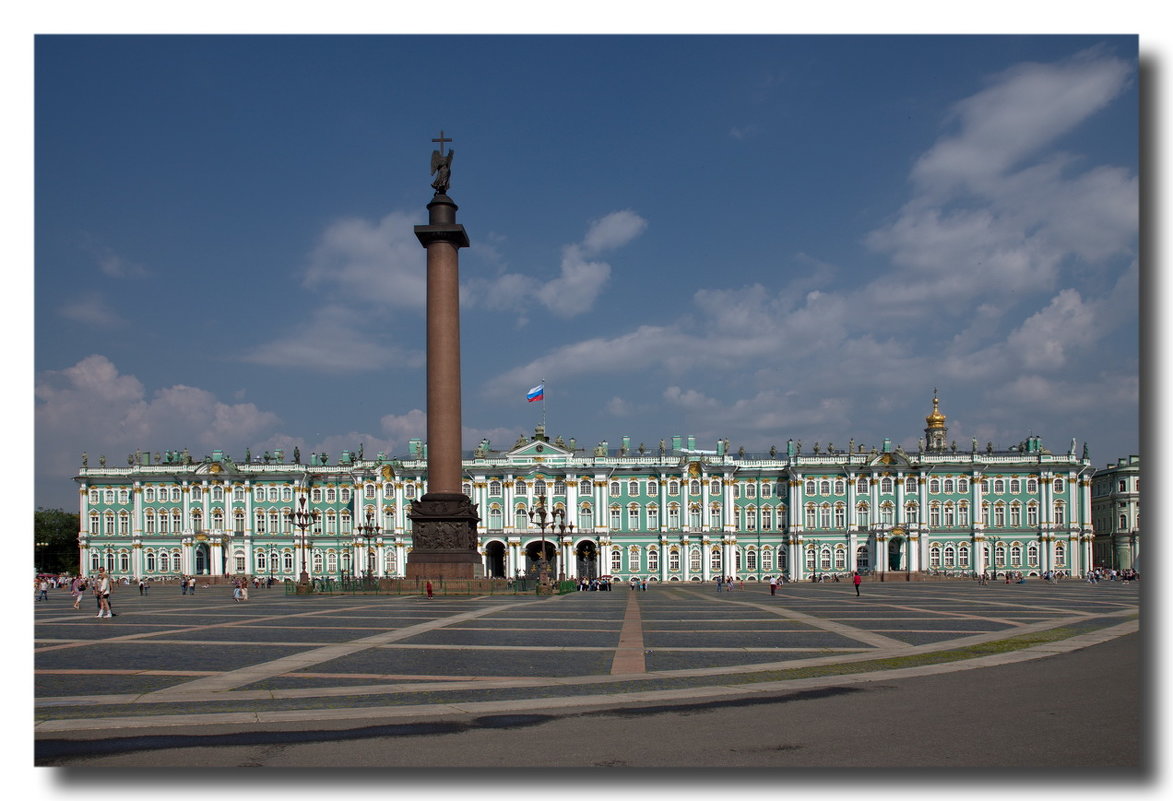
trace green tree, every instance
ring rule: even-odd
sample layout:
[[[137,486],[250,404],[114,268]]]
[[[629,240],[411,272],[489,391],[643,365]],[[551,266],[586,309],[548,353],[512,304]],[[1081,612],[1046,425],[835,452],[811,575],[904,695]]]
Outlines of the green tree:
[[[66,512],[59,509],[48,509],[38,508],[35,513],[35,566],[38,572],[59,573],[67,572],[73,574],[78,573],[78,535],[80,528],[79,514]]]

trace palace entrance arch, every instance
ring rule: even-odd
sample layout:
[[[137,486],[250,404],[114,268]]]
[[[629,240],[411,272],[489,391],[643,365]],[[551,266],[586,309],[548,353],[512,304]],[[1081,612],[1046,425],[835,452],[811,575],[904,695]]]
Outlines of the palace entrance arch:
[[[539,540],[529,543],[525,548],[525,575],[531,577],[537,577],[539,570],[539,561],[542,550],[543,542]],[[550,577],[557,577],[559,572],[556,549],[553,541],[545,540],[545,556],[549,564]]]
[[[575,549],[577,576],[589,579],[597,578],[600,574],[598,562],[598,549],[596,543],[592,540],[581,540]]]
[[[499,541],[493,541],[486,544],[485,548],[486,562],[486,569],[487,575],[491,578],[505,578],[506,557],[505,544]]]

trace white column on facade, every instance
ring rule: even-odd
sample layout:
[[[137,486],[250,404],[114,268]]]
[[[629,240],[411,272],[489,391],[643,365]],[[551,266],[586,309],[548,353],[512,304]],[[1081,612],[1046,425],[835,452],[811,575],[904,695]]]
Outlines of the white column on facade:
[[[657,477],[659,489],[659,506],[658,531],[662,533],[667,531],[668,515],[668,484],[669,478],[662,470],[657,473]]]
[[[686,583],[691,580],[690,563],[690,551],[692,544],[688,535],[686,534],[681,537],[680,545],[681,551],[681,571],[682,581]]]
[[[964,567],[978,573],[983,572],[986,568],[984,556],[984,541],[985,527],[983,523],[983,510],[982,506],[984,498],[982,487],[983,474],[979,471],[974,471],[970,477],[972,505],[971,512],[971,524],[973,532],[973,545],[971,561],[971,565]],[[978,541],[977,534],[982,535],[982,542]]]
[[[566,519],[567,525],[572,524],[577,532],[580,528],[578,494],[578,484],[577,477],[573,475],[567,475],[564,479],[566,483],[566,502],[567,506],[566,511],[567,515]]]
[[[1039,523],[1042,534],[1042,539],[1040,553],[1040,570],[1055,570],[1054,555],[1054,544],[1051,509],[1052,497],[1051,476],[1049,472],[1040,472],[1038,480],[1039,492]]]

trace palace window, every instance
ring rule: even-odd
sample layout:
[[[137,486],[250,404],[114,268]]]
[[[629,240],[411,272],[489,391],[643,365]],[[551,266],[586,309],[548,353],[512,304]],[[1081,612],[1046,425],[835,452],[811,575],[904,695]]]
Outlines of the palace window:
[[[589,496],[592,492],[592,482],[588,479],[584,479],[579,482],[579,492],[580,494]]]
[[[970,524],[969,504],[964,501],[958,505],[959,525],[964,526],[969,526]]]
[[[1037,479],[1033,478],[1027,479],[1027,494],[1036,494],[1038,491]]]
[[[840,545],[836,547],[834,554],[835,558],[835,570],[844,570],[846,567],[846,550],[844,546]]]
[[[834,508],[834,527],[841,530],[846,528],[846,508],[844,504],[838,503]]]
[[[721,491],[721,480],[713,480],[710,484],[710,494],[715,495],[720,495]]]
[[[699,548],[694,547],[689,550],[689,569],[691,573],[699,573],[702,569],[702,562],[701,553]]]
[[[741,496],[741,485],[738,483],[733,483],[733,495],[734,499],[739,499]]]
[[[691,495],[698,496],[702,494],[701,485],[700,481],[696,480],[692,480],[689,485],[689,491]]]
[[[650,496],[654,496],[658,494],[659,488],[658,482],[655,480],[648,480],[646,484],[646,494]]]
[[[746,498],[755,498],[757,493],[756,492],[756,485],[753,483],[746,483]]]
[[[944,564],[945,568],[951,568],[955,567],[955,553],[952,545],[947,545],[944,549]]]
[[[983,502],[981,512],[981,518],[982,524],[988,526],[990,523],[990,507],[989,503]]]
[[[969,484],[968,479],[963,478],[958,480],[958,493],[967,493],[969,490]]]
[[[767,547],[762,550],[762,570],[769,571],[773,569],[773,552],[771,548]]]
[[[616,497],[620,496],[621,492],[621,487],[619,481],[615,481],[610,483],[609,488],[609,493],[611,497]]]
[[[1064,567],[1066,564],[1066,548],[1064,543],[1056,543],[1054,552],[1055,556],[1055,563],[1057,567]]]
[[[857,521],[858,525],[867,528],[870,524],[869,506],[865,503],[862,503],[857,506]]]
[[[995,527],[1005,527],[1005,514],[1006,510],[1004,504],[998,503],[995,507],[994,511],[995,515]]]
[[[1004,494],[1005,490],[1005,483],[1003,479],[996,479],[993,483],[993,490],[994,494]]]
[[[720,574],[722,570],[722,560],[720,548],[715,547],[711,549],[710,556],[710,569],[712,572]]]
[[[641,557],[639,548],[637,546],[633,546],[629,549],[628,556],[628,571],[637,572],[641,569]]]
[[[416,487],[414,483],[409,482],[404,484],[404,497],[410,499],[415,498],[416,494]],[[524,483],[523,485],[523,491],[524,489]]]
[[[893,493],[893,483],[891,477],[884,477],[881,481],[880,489],[881,493]]]
[[[669,495],[674,496],[679,495],[679,486],[680,486],[678,481],[673,480],[668,483],[668,491]]]
[[[258,573],[268,571],[268,556],[266,552],[262,551],[257,551],[255,555],[256,565],[256,569]]]
[[[680,555],[678,550],[669,550],[669,572],[680,572]]]
[[[866,477],[860,477],[857,481],[856,492],[860,494],[866,494],[868,491],[868,482]]]
[[[948,478],[943,480],[943,492],[946,494],[952,494],[954,491],[954,480]]]
[[[1028,526],[1033,527],[1037,526],[1039,521],[1038,505],[1033,502],[1027,505],[1027,522]]]
[[[813,503],[807,505],[805,508],[805,527],[808,529],[814,529],[816,526],[816,508]]]
[[[502,496],[502,483],[498,480],[489,481],[489,494],[492,496]]]
[[[579,510],[579,525],[582,530],[590,530],[594,528],[593,513],[592,507],[588,504],[583,504]]]
[[[917,481],[915,477],[907,477],[905,480],[905,493],[915,493],[917,490]]]
[[[648,529],[652,531],[656,531],[660,528],[659,521],[659,508],[653,504],[647,507],[647,521]]]
[[[462,482],[461,488],[461,492],[465,495],[471,498],[472,496],[472,486],[470,482]]]
[[[1022,561],[1022,547],[1018,542],[1012,544],[1010,551],[1010,560],[1012,565],[1021,565]]]
[[[634,480],[628,482],[628,495],[633,497],[639,495],[639,482]]]
[[[146,551],[145,560],[146,571],[150,573],[157,572],[157,562],[155,553],[152,551]]]
[[[773,519],[771,507],[766,506],[761,509],[762,521],[762,528],[765,530],[769,530],[773,528]]]
[[[159,562],[159,572],[168,573],[171,569],[171,563],[169,554],[165,551],[159,553],[158,564]],[[176,566],[176,570],[178,570],[178,563]]]
[[[930,507],[929,523],[931,527],[941,527],[941,505],[937,502],[933,502]]]
[[[293,554],[287,551],[282,554],[282,564],[283,572],[290,573],[293,571]]]
[[[100,495],[98,490],[90,490],[89,495],[89,504],[96,504],[100,502]],[[148,489],[147,491],[151,495],[145,499],[148,501],[153,501],[153,490]]]
[[[819,482],[819,494],[824,495],[829,495],[831,491],[831,484],[829,480],[823,480]]]
[[[1027,549],[1027,556],[1028,564],[1032,566],[1037,566],[1039,559],[1038,544],[1033,542],[1028,544]]]
[[[890,502],[886,502],[881,505],[881,525],[892,525],[894,522],[894,507]]]
[[[756,549],[751,548],[747,550],[746,557],[746,569],[749,571],[756,571],[757,569],[758,555]]]
[[[941,484],[940,479],[934,479],[930,479],[929,486],[929,492],[932,494],[939,494],[941,489]]]
[[[145,534],[154,534],[156,526],[153,510],[147,509],[144,518]],[[97,515],[91,515],[91,531],[98,534],[97,523]]]
[[[364,499],[368,500],[372,500],[376,498],[376,485],[369,483],[364,486]]]
[[[610,529],[617,531],[621,528],[621,511],[619,506],[612,506],[610,509]]]
[[[953,527],[956,525],[955,520],[955,505],[951,501],[944,504],[944,527]]]
[[[694,504],[689,507],[689,525],[692,529],[696,530],[701,528],[701,509],[699,505]]]
[[[640,529],[640,524],[639,505],[632,504],[627,508],[628,531],[636,531]]]
[[[814,548],[810,546],[805,553],[805,569],[812,572],[815,568],[816,552]]]
[[[929,555],[929,566],[933,569],[939,569],[941,566],[941,549],[939,545],[935,544],[930,546]]]
[[[1060,478],[1056,478],[1053,483],[1053,491],[1057,494],[1065,492],[1066,485],[1064,479]]]
[[[611,572],[614,574],[621,571],[621,559],[622,553],[618,548],[611,551]]]
[[[1053,506],[1053,522],[1057,525],[1063,525],[1066,523],[1065,504],[1063,501],[1056,501]]]
[[[967,567],[971,564],[970,553],[970,549],[968,543],[960,543],[958,550],[958,555],[959,561],[962,567]]]
[[[554,483],[554,496],[565,496],[567,493],[566,485],[564,481],[559,480]]]
[[[545,496],[547,493],[547,487],[546,482],[542,479],[535,479],[533,487],[533,494],[536,496]]]
[[[816,483],[812,480],[808,480],[805,484],[804,492],[808,495],[816,495]]]
[[[918,504],[915,502],[910,502],[905,505],[905,516],[908,523],[918,523]]]
[[[1018,494],[1021,490],[1021,481],[1018,479],[1009,479],[1009,492],[1012,494]]]
[[[1017,502],[1013,502],[1010,507],[1010,523],[1011,527],[1019,527],[1022,523],[1021,504]]]
[[[680,529],[680,512],[679,505],[675,504],[671,504],[668,509],[668,516],[667,525],[669,529]]]
[[[761,492],[761,498],[768,498],[772,497],[772,484],[766,483],[762,485]]]

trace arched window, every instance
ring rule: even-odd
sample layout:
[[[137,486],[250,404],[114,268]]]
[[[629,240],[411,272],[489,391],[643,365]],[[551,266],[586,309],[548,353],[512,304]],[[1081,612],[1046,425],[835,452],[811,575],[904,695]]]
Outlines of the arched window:
[[[884,502],[881,506],[881,525],[892,525],[894,522],[894,505],[890,502]]]
[[[915,501],[911,501],[905,504],[905,517],[908,522],[914,524],[918,522],[918,516],[919,506]]]
[[[993,483],[993,490],[994,494],[1004,494],[1005,490],[1005,483],[1003,479],[995,479]]]
[[[866,477],[860,477],[856,483],[856,492],[860,494],[866,494],[868,491],[868,481]]]
[[[930,545],[929,554],[929,566],[933,569],[939,569],[941,566],[941,548],[939,544],[935,543]]]
[[[654,547],[650,547],[648,550],[648,570],[653,572],[659,570],[659,554],[658,549]]]
[[[1020,527],[1022,524],[1022,508],[1020,502],[1014,501],[1010,507],[1010,523],[1011,527]]]
[[[955,553],[954,548],[951,544],[945,546],[943,550],[944,556],[944,567],[948,569],[956,566],[955,559]]]
[[[1066,547],[1064,543],[1059,542],[1055,544],[1054,556],[1055,554],[1055,563],[1056,567],[1066,567]]]
[[[640,549],[636,546],[631,546],[628,552],[628,571],[637,572],[641,569],[641,560]]]
[[[819,509],[819,528],[829,529],[831,526],[831,507],[829,503],[823,503]]]
[[[528,517],[526,511],[523,507],[517,507],[515,510],[515,528],[520,531],[525,531],[528,527]]]
[[[590,503],[583,503],[579,509],[579,529],[590,530],[594,528],[593,511]]]
[[[679,495],[679,489],[680,485],[678,481],[674,480],[668,482],[668,491],[669,495],[674,496]]]
[[[610,497],[618,497],[621,493],[621,489],[619,481],[614,481],[610,483],[609,487]]]
[[[620,572],[621,568],[621,559],[622,553],[620,549],[617,548],[611,551],[611,572],[614,574]]]
[[[958,480],[958,493],[967,493],[969,490],[969,483],[967,479],[963,478]]]
[[[968,543],[961,543],[958,548],[958,554],[959,562],[962,567],[969,567],[971,563],[970,554],[970,549]]]
[[[857,505],[857,522],[859,526],[866,527],[870,525],[870,512],[868,503],[864,502]]]
[[[826,480],[821,480],[819,483],[819,494],[824,495],[829,495],[831,492],[831,485],[830,481]]]
[[[621,528],[621,511],[620,507],[616,505],[609,508],[610,524],[610,529],[617,531]]]
[[[949,501],[944,504],[944,527],[953,527],[956,525],[955,520],[955,507],[953,502]]]
[[[579,482],[579,494],[589,496],[592,491],[592,482],[588,479],[584,479]]]
[[[627,509],[627,531],[636,531],[640,529],[640,521],[639,506],[636,504],[630,504]]]
[[[489,495],[494,496],[502,496],[502,483],[498,480],[489,481]]]
[[[773,569],[773,550],[767,545],[762,551],[761,562],[762,560],[762,570],[769,571]]]
[[[761,511],[762,525],[763,530],[769,530],[773,528],[773,519],[771,507],[763,506]]]
[[[1027,526],[1034,527],[1038,525],[1038,504],[1032,501],[1027,507]]]
[[[1032,542],[1027,544],[1027,561],[1030,566],[1037,566],[1039,561],[1039,554],[1038,543]]]
[[[815,568],[816,551],[813,545],[805,551],[805,569],[812,572]]]
[[[722,570],[722,561],[720,548],[716,547],[711,549],[710,556],[710,571],[720,574]]]
[[[930,494],[939,494],[941,490],[941,483],[940,479],[932,478],[929,482],[929,490]]]
[[[948,478],[943,480],[943,493],[950,494],[954,492],[954,483],[953,479]]]
[[[846,569],[846,548],[842,545],[837,545],[834,552],[835,566],[834,564],[836,570],[842,570]]]
[[[689,553],[689,571],[694,574],[702,571],[702,559],[700,549],[696,547],[691,547]]]
[[[812,503],[808,503],[805,508],[805,527],[809,529],[814,529],[816,525],[816,506]]]
[[[885,494],[893,492],[893,480],[889,477],[885,477],[881,479],[880,492]]]
[[[746,569],[750,571],[757,571],[758,555],[756,549],[751,548],[747,550],[746,557]]]
[[[635,480],[628,481],[628,495],[633,497],[639,495],[639,482]]]
[[[159,571],[163,573],[168,573],[171,569],[171,563],[169,554],[165,551],[161,551],[158,556]]]
[[[1065,506],[1065,502],[1061,501],[1055,501],[1053,507],[1053,522],[1057,525],[1065,525],[1066,521]]]
[[[282,554],[283,573],[293,573],[293,554],[287,551]]]
[[[1053,491],[1058,494],[1065,492],[1066,486],[1064,479],[1060,478],[1056,478],[1053,483]]]
[[[385,575],[390,576],[398,576],[397,556],[394,548],[387,548],[385,552],[385,568],[384,566]]]
[[[256,569],[258,573],[267,572],[268,568],[268,558],[266,552],[258,550],[255,554]]]
[[[667,526],[669,529],[676,530],[680,528],[680,509],[679,504],[675,503],[669,504],[668,511]]]
[[[701,495],[701,486],[699,480],[694,480],[690,482],[690,494],[698,496]]]
[[[816,495],[816,483],[812,480],[808,480],[805,484],[804,490],[805,494],[810,495]]]
[[[535,479],[533,486],[533,494],[536,496],[543,496],[547,494],[547,487],[546,482],[542,479]]]
[[[659,510],[658,506],[654,504],[650,504],[647,508],[647,526],[649,531],[656,531],[660,529],[659,514]]]

